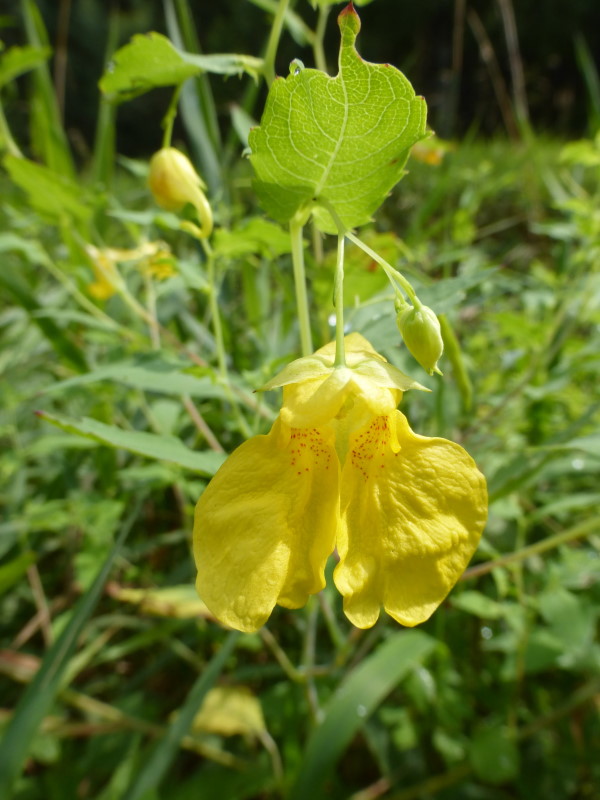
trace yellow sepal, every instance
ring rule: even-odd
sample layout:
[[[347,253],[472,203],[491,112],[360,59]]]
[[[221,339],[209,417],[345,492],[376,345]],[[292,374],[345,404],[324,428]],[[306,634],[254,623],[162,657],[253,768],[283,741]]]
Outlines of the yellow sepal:
[[[194,530],[194,553],[198,571],[197,590],[210,610],[223,624],[245,632],[255,631],[265,623],[276,603],[294,609],[305,604],[309,596],[324,588],[324,564],[334,548],[339,516],[339,466],[330,434],[312,429],[298,431],[285,426],[278,418],[268,436],[255,436],[237,448],[222,466],[203,493],[196,507]]]
[[[376,419],[352,436],[342,475],[341,522],[337,543],[340,561],[334,573],[335,583],[344,598],[344,611],[356,627],[367,628],[374,624],[383,605],[387,613],[403,625],[413,626],[425,621],[441,603],[463,572],[476,548],[487,517],[487,493],[485,480],[463,447],[444,439],[419,436],[410,429],[404,415],[396,411],[389,417]]]

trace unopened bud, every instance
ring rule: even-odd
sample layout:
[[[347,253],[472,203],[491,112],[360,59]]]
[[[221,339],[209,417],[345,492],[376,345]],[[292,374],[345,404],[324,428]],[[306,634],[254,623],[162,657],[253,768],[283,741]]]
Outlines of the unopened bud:
[[[443,352],[443,341],[439,322],[435,313],[428,307],[422,305],[418,308],[409,307],[400,310],[397,316],[397,325],[407,347],[410,352],[417,361],[430,375],[434,373],[442,374],[438,367],[437,363]]]
[[[209,236],[212,231],[213,221],[211,208],[204,193],[205,185],[188,158],[182,152],[170,147],[162,149],[155,153],[150,162],[149,187],[158,205],[166,210],[175,212],[180,211],[188,202],[196,208],[201,228],[194,227],[197,235],[203,238]],[[190,229],[188,224],[185,229]]]

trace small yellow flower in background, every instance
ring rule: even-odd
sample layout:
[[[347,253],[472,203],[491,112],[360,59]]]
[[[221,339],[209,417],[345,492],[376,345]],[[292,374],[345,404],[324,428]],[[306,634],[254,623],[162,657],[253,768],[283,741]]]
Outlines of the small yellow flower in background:
[[[188,158],[183,153],[172,147],[160,149],[150,160],[150,169],[148,183],[155,200],[160,207],[166,210],[177,212],[182,210],[186,204],[191,203],[196,209],[201,228],[189,222],[181,222],[182,228],[196,237],[203,238],[210,236],[213,226],[212,210],[204,193],[205,185]]]
[[[91,245],[87,245],[86,250],[91,261],[95,280],[88,285],[89,294],[99,300],[105,300],[113,296],[117,291],[117,284],[122,280],[116,265],[116,261],[109,256],[107,251],[101,250]]]
[[[166,246],[162,245],[162,247],[143,261],[141,265],[142,272],[147,275],[157,280],[162,281],[176,274],[176,264],[174,256]]]
[[[331,342],[311,356],[294,361],[262,389],[283,386],[283,407],[269,434],[252,437],[233,452],[205,490],[196,507],[194,530],[194,553],[198,571],[197,590],[209,609],[222,623],[242,631],[253,632],[265,623],[276,604],[297,609],[325,586],[324,565],[336,546],[340,557],[333,579],[344,600],[344,613],[356,627],[368,628],[377,621],[381,605],[396,621],[411,627],[428,619],[460,577],[476,548],[487,517],[486,481],[467,452],[452,441],[415,435],[397,406],[404,390],[421,387],[382,358],[361,335],[351,333],[345,340],[347,367],[334,367],[335,347]]]
[[[411,157],[430,166],[439,166],[442,162],[446,154],[454,149],[453,143],[440,139],[434,135],[420,141],[415,144],[411,150]]]
[[[91,262],[96,280],[88,285],[88,291],[95,298],[105,300],[116,294],[123,279],[117,265],[124,262],[134,262],[145,273],[159,280],[166,279],[175,273],[175,260],[168,247],[163,241],[146,242],[134,249],[98,248],[90,244],[86,245],[86,251]]]

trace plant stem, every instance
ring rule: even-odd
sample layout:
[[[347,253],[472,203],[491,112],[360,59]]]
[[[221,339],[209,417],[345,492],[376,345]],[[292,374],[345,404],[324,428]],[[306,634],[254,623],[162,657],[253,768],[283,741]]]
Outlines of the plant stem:
[[[295,683],[303,684],[306,680],[306,675],[296,668],[280,645],[275,637],[267,627],[263,626],[260,630],[259,633],[263,641],[269,648],[275,657],[280,666],[288,678]]]
[[[569,529],[511,553],[505,555],[493,560],[476,565],[466,570],[462,577],[463,580],[486,574],[498,567],[502,567],[512,563],[519,563],[532,556],[541,554],[556,547],[587,535],[600,529],[600,522],[594,518],[585,520]]]
[[[306,609],[307,617],[307,624],[304,638],[303,657],[303,666],[306,674],[305,689],[308,705],[312,715],[314,724],[318,724],[322,719],[322,712],[320,708],[318,695],[315,682],[312,674],[315,662],[317,624],[319,612],[319,606],[315,601],[314,596],[310,596]]]
[[[220,313],[217,298],[214,257],[212,249],[206,239],[202,239],[201,242],[207,258],[207,274],[209,286],[209,305],[212,318],[216,349],[217,353],[217,359],[220,375],[226,384],[228,381],[228,375],[226,357]]]
[[[313,52],[317,69],[327,73],[327,68],[323,44],[327,20],[329,13],[329,7],[320,6],[319,13],[313,46]]]
[[[282,30],[283,24],[289,1],[290,0],[280,0],[273,21],[264,59],[263,72],[266,80],[269,85],[273,82],[275,75],[274,62]]]
[[[66,290],[77,302],[80,306],[84,309],[92,316],[113,330],[117,331],[129,339],[134,339],[135,333],[116,321],[99,308],[81,292],[60,267],[52,260],[48,254],[44,251],[44,256],[38,261]]]
[[[303,247],[303,226],[293,219],[290,223],[290,232],[292,251],[292,257],[296,299],[298,319],[299,324],[302,355],[306,356],[312,354],[313,350],[306,284]]]
[[[397,284],[399,284],[408,296],[410,301],[417,310],[421,308],[422,304],[416,294],[415,290],[407,279],[397,270],[358,237],[349,230],[348,230],[332,205],[323,198],[319,198],[319,202],[329,213],[338,229],[338,233],[343,235],[366,253],[383,268],[397,295],[399,295]]]
[[[156,296],[152,276],[147,273],[144,277],[146,291],[147,309],[152,321],[149,325],[150,338],[153,349],[160,350],[161,345],[159,328],[157,318]]]
[[[217,452],[223,453],[224,449],[197,409],[192,400],[188,395],[182,395],[182,401],[184,406],[199,432],[203,435],[211,449]]]
[[[162,123],[164,130],[162,146],[166,148],[171,146],[172,133],[175,119],[177,115],[177,108],[181,92],[184,84],[180,83],[175,89],[167,111],[163,119]]]
[[[397,270],[365,243],[350,231],[346,231],[345,236],[371,257],[383,268],[391,283],[396,289],[395,282],[399,284],[408,296],[410,301],[416,309],[419,309],[422,305],[414,289],[408,280]]]
[[[344,270],[344,243],[345,239],[344,234],[338,234],[338,243],[334,293],[334,297],[336,317],[336,342],[335,367],[344,367],[346,364],[345,359],[344,336],[344,296],[343,292]]]
[[[242,413],[233,391],[227,367],[227,357],[224,340],[220,309],[218,303],[215,269],[215,261],[212,249],[207,239],[203,238],[200,241],[205,252],[207,260],[207,274],[209,286],[209,306],[212,319],[217,356],[218,370],[231,403],[235,411],[241,431],[248,438],[252,433],[246,419]]]
[[[330,602],[322,590],[317,596],[323,618],[336,651],[340,651],[347,647],[347,640],[336,619]]]

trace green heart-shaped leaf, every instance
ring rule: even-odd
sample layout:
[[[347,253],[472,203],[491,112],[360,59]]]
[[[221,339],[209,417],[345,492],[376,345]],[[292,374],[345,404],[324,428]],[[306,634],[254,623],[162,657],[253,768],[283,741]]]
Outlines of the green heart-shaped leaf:
[[[325,207],[332,206],[347,229],[366,223],[401,177],[411,147],[425,136],[426,106],[424,99],[416,96],[410,82],[394,66],[370,64],[360,57],[354,46],[361,22],[350,3],[338,16],[341,38],[338,75],[333,78],[318,70],[303,68],[300,62],[293,62],[290,75],[286,79],[277,78],[271,86],[261,124],[250,132],[251,161],[256,174],[255,188],[266,210],[277,221],[286,222],[296,216],[300,221],[312,211],[324,231],[337,232],[337,228]]]

